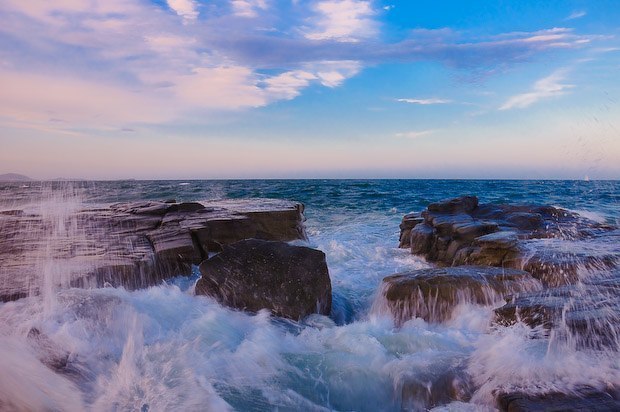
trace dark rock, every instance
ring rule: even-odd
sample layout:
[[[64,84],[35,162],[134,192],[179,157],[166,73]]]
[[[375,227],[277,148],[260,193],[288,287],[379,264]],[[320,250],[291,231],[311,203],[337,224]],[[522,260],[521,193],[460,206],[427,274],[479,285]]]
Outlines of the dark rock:
[[[196,285],[196,294],[212,296],[223,304],[234,308],[256,312],[265,308],[271,310],[275,315],[298,320],[312,313],[329,314],[331,310],[331,285],[324,253],[307,247],[293,246],[283,242],[268,241],[251,239],[237,242],[223,247],[223,251],[199,265],[202,276]]]
[[[434,232],[433,228],[425,224],[417,224],[410,232],[410,244],[412,253],[417,254],[426,254],[430,252],[433,240]]]
[[[613,393],[591,389],[587,390],[582,390],[577,393],[568,394],[556,392],[534,395],[519,392],[499,394],[496,399],[498,407],[501,411],[510,412],[531,412],[535,411],[558,412],[584,412],[588,411],[599,412],[615,412],[620,410],[620,399]]]
[[[460,266],[443,268],[425,269],[397,274],[384,278],[380,290],[379,295],[373,306],[373,311],[388,312],[392,315],[398,325],[410,319],[418,317],[431,322],[440,322],[450,318],[455,307],[461,303],[469,303],[489,305],[501,301],[504,296],[521,291],[541,290],[541,285],[526,272],[514,269],[505,269],[490,267]]]
[[[465,196],[457,198],[451,199],[429,204],[427,208],[429,212],[450,213],[456,213],[460,212],[467,213],[471,213],[478,205],[478,201],[477,197],[473,196]]]
[[[401,234],[400,232],[399,247],[402,248],[406,248],[410,247],[410,238],[411,230],[417,225],[423,222],[424,218],[418,213],[411,213],[404,216],[400,226]]]
[[[426,411],[435,407],[455,401],[469,401],[474,391],[474,385],[471,379],[467,374],[463,366],[450,367],[449,369],[437,371],[435,366],[434,370],[430,370],[425,373],[421,371],[417,371],[417,375],[406,378],[402,386],[401,395],[402,402],[401,411]]]

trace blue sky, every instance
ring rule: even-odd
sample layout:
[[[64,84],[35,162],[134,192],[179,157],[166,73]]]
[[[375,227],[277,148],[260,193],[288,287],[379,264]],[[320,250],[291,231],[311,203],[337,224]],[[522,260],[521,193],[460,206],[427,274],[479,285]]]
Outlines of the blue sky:
[[[28,0],[4,0],[0,6],[0,172],[18,172],[38,178],[75,177],[98,179],[137,178],[284,178],[313,177],[492,178],[620,178],[620,3],[616,1],[438,1],[164,0]]]

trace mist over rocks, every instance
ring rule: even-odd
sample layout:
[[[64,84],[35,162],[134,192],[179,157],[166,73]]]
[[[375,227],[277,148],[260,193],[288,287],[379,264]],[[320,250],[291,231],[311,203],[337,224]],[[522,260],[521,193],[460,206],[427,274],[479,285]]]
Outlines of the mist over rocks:
[[[52,270],[58,273],[57,280],[67,286],[88,287],[121,286],[131,289],[147,287],[171,277],[191,274],[192,265],[197,265],[211,253],[221,251],[223,246],[243,239],[252,238],[286,241],[306,239],[303,223],[303,204],[291,201],[268,199],[241,199],[232,201],[187,202],[153,201],[118,203],[103,207],[86,208],[80,204],[73,210],[65,204],[61,210],[43,213],[15,209],[0,213],[0,301],[14,300],[39,293],[41,286],[41,271]]]
[[[226,306],[254,312],[268,308],[274,315],[299,320],[310,314],[317,313],[324,315],[330,315],[332,300],[332,289],[324,252],[304,246],[295,246],[284,242],[249,239],[224,246],[222,252],[202,262],[200,266],[201,277],[196,285],[195,291],[197,295],[210,295]]]

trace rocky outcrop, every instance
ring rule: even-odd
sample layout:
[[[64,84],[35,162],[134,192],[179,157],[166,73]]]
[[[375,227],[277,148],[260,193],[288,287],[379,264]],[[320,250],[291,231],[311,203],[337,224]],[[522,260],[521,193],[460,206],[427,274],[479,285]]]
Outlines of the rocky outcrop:
[[[200,266],[202,277],[195,286],[196,294],[213,296],[222,304],[235,308],[255,312],[265,308],[271,310],[275,315],[297,320],[315,312],[328,316],[331,310],[331,285],[324,253],[318,250],[300,246],[295,246],[282,242],[249,239],[240,241],[223,247],[222,252],[203,262]]]
[[[0,213],[0,301],[12,300],[38,293],[44,278],[48,276],[53,282],[80,287],[105,285],[122,286],[132,289],[153,285],[164,279],[180,275],[190,275],[193,265],[197,265],[211,253],[220,251],[224,245],[248,238],[288,241],[306,238],[303,226],[303,205],[295,202],[267,199],[245,199],[247,200],[178,203],[174,201],[160,202],[147,201],[115,204],[105,207],[96,207],[74,210],[42,210],[35,213],[22,210],[6,210]]]
[[[406,215],[401,224],[400,247],[409,247],[412,253],[424,256],[427,260],[444,266],[479,265],[524,269],[549,286],[557,286],[576,282],[579,268],[610,268],[617,265],[620,245],[613,250],[601,251],[592,246],[600,237],[607,236],[620,239],[617,229],[582,217],[569,211],[549,206],[479,204],[475,196],[466,196],[430,204],[425,211]],[[582,242],[583,246],[577,245],[568,252],[561,246],[553,250],[554,241]],[[574,253],[574,250],[588,250],[588,253]],[[539,247],[537,243],[546,242],[543,248]]]
[[[463,303],[469,303],[489,305],[501,302],[504,296],[518,292],[540,290],[543,286],[527,272],[514,269],[506,269],[491,267],[468,266],[425,269],[392,275],[384,278],[377,297],[371,310],[375,313],[390,313],[398,325],[410,319],[418,317],[431,322],[439,322],[449,319],[457,305]]]

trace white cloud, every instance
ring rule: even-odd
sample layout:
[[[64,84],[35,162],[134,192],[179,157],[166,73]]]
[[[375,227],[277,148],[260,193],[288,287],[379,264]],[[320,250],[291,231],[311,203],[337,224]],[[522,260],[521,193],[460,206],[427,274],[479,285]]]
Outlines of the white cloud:
[[[583,10],[575,10],[577,11],[573,11],[566,19],[566,20],[570,20],[577,19],[581,18],[587,15],[587,12]]]
[[[198,15],[197,5],[194,0],[167,0],[167,5],[186,21],[193,21],[197,19]]]
[[[396,99],[396,101],[401,102],[412,104],[426,105],[441,104],[445,104],[450,103],[453,101],[452,100],[436,98],[420,99],[402,98],[398,98],[400,99]]]
[[[249,18],[254,18],[258,16],[258,10],[265,10],[268,8],[266,0],[232,0],[231,3],[233,11],[236,16]]]
[[[298,96],[301,90],[309,85],[311,81],[316,79],[316,75],[306,71],[298,70],[283,72],[282,74],[269,78],[264,81],[265,89],[264,89],[271,100],[289,100]]]
[[[425,130],[421,131],[413,131],[397,133],[394,135],[399,138],[414,139],[423,138],[421,137],[427,136],[436,132],[436,130]]]
[[[354,76],[361,70],[361,63],[357,61],[324,61],[316,63],[310,65],[306,65],[311,71],[315,72],[321,84],[331,88],[340,86],[345,80]]]
[[[318,16],[314,21],[314,28],[305,33],[305,37],[312,40],[334,40],[344,42],[356,42],[362,39],[373,37],[377,31],[377,25],[373,18],[375,14],[369,1],[351,0],[338,0],[336,1],[321,1],[315,6],[315,10]]]
[[[566,78],[565,70],[559,70],[548,76],[537,81],[530,92],[520,94],[510,97],[498,110],[506,110],[516,108],[525,108],[543,99],[545,99],[559,96],[566,94],[567,90],[573,88],[574,85],[560,83]]]

